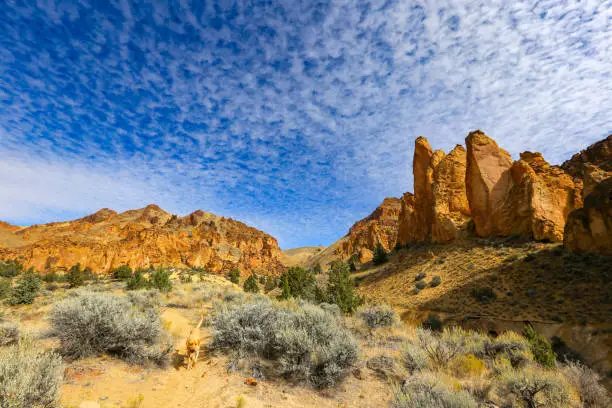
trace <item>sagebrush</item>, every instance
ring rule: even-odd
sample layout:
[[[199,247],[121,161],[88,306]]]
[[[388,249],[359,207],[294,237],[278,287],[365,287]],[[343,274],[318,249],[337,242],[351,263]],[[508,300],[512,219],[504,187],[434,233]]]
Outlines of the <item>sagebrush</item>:
[[[292,380],[305,381],[317,388],[332,386],[346,376],[349,370],[357,361],[359,349],[355,340],[349,331],[341,323],[337,316],[311,304],[291,305],[276,303],[264,297],[256,296],[250,301],[245,300],[231,303],[217,303],[211,320],[214,348],[235,352],[242,356],[256,356],[277,362],[278,374]]]
[[[70,358],[80,358],[103,353],[114,355],[129,362],[136,363],[152,362],[161,365],[167,362],[172,345],[162,328],[159,312],[154,308],[134,308],[129,300],[121,296],[94,292],[79,294],[54,305],[51,315],[51,323],[55,333],[61,341],[61,351]]]

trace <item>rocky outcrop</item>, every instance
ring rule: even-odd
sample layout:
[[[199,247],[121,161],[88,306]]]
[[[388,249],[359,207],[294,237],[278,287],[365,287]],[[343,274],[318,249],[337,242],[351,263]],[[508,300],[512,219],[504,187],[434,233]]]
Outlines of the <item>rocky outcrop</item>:
[[[569,216],[565,227],[564,240],[564,246],[571,251],[580,252],[593,252],[608,255],[612,255],[612,178],[608,178],[597,185],[590,194],[586,196],[583,208],[573,211]]]
[[[407,243],[416,241],[414,234],[415,229],[414,224],[416,220],[415,211],[415,196],[409,192],[403,194],[401,201],[401,207],[398,222],[398,229],[397,242],[403,245]]]
[[[508,200],[508,194],[514,185],[511,170],[513,162],[509,153],[499,147],[495,141],[487,136],[482,132],[478,130],[469,134],[466,139],[467,153],[466,184],[467,196],[477,235],[483,237],[499,235],[507,235],[509,226],[512,222],[510,213],[507,208]]]
[[[101,273],[121,265],[128,265],[134,268],[164,266],[187,267],[202,267],[212,272],[224,272],[236,267],[245,272],[258,269],[258,273],[276,274],[283,270],[279,260],[280,252],[276,239],[256,229],[237,221],[201,211],[197,211],[182,218],[166,212],[154,204],[141,209],[127,211],[120,214],[106,208],[79,220],[38,225],[18,230],[12,233],[10,239],[2,235],[4,246],[0,251],[0,258],[21,258],[27,267],[33,266],[40,271],[52,269],[66,269],[77,263]]]
[[[608,137],[591,145],[584,150],[572,156],[572,158],[564,162],[560,167],[576,179],[581,180],[583,177],[583,167],[585,163],[589,163],[598,167],[603,171],[612,172],[612,135],[609,135]]]
[[[585,199],[596,187],[600,183],[606,179],[612,177],[612,171],[606,171],[597,166],[590,163],[584,163],[583,166],[582,176],[583,186],[582,195]],[[612,161],[612,158],[609,160]]]
[[[401,200],[397,198],[385,198],[382,204],[375,209],[369,216],[359,221],[352,226],[345,238],[340,241],[336,252],[340,258],[346,259],[354,254],[360,254],[362,263],[370,260],[372,256],[372,251],[379,242],[387,251],[391,251],[394,247],[396,242],[398,230],[398,220],[401,208]]]
[[[523,152],[517,162],[512,162],[509,153],[499,147],[495,141],[478,130],[469,134],[466,139],[467,151],[467,161],[466,182],[469,205],[473,217],[476,235],[483,237],[498,236],[507,236],[516,234],[539,240],[562,241],[565,222],[570,212],[581,206],[580,188],[564,170],[557,166],[551,166],[545,161],[540,153]]]
[[[432,151],[427,139],[423,137],[418,137],[415,142],[415,148],[413,164],[414,182],[414,195],[407,193],[403,196],[399,222],[398,242],[402,244],[427,241],[442,243],[450,242],[457,238],[466,228],[470,218],[470,212],[467,202],[465,185],[466,155],[465,149],[461,146],[457,146],[447,155],[441,150]]]
[[[432,189],[433,195],[433,217],[431,227],[431,241],[438,243],[445,243],[453,241],[466,232],[468,224],[471,218],[471,213],[467,199],[465,182],[466,166],[466,151],[461,145],[457,145],[448,155],[444,156],[434,168],[434,177]]]

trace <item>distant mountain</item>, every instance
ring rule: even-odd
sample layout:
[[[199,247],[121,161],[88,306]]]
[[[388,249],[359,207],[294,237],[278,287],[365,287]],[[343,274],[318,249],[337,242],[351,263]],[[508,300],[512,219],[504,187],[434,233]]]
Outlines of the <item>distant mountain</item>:
[[[278,274],[283,268],[279,260],[280,252],[276,238],[238,221],[198,210],[184,217],[173,215],[152,204],[144,208],[119,213],[106,208],[77,220],[21,227],[16,227],[6,223],[0,223],[0,259],[21,258],[27,267],[32,266],[41,271],[52,269],[66,269],[79,262],[83,267],[90,267],[98,274],[121,265],[128,265],[134,268],[151,266],[202,267],[212,272],[225,272],[237,267],[243,272],[255,270],[264,274]]]

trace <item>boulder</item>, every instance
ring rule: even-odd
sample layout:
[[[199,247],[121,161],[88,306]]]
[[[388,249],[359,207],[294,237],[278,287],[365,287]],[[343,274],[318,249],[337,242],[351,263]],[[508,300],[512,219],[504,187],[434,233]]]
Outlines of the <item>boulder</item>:
[[[575,252],[586,252],[597,253],[605,255],[612,255],[612,178],[608,178],[597,185],[590,194],[585,197],[583,208],[578,209],[570,213],[565,227],[564,238],[564,246],[568,249]]]

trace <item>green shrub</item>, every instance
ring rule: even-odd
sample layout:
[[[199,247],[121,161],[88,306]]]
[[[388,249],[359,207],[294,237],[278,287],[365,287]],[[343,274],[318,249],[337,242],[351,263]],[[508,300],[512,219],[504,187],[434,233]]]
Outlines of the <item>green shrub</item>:
[[[235,268],[231,270],[228,275],[228,279],[233,283],[235,284],[239,284],[240,278],[240,271],[236,268]]]
[[[374,250],[372,262],[376,265],[380,265],[387,262],[388,260],[388,254],[380,242],[379,242]]]
[[[333,303],[338,305],[343,312],[347,313],[351,313],[359,306],[363,303],[363,298],[357,295],[354,288],[352,280],[350,276],[350,271],[348,266],[345,262],[337,261],[333,263],[329,272],[328,283],[326,295],[326,299],[327,303]]]
[[[468,392],[463,390],[457,391],[452,391],[440,384],[440,382],[432,378],[417,378],[406,382],[401,386],[396,389],[391,407],[396,408],[478,408],[478,404],[474,398]]]
[[[508,404],[514,404],[511,406],[521,406],[525,408],[552,407],[561,408],[570,406],[570,393],[567,384],[557,372],[528,366],[520,370],[512,369],[506,370],[502,372],[499,378],[497,386],[497,394],[506,398]]]
[[[474,298],[479,302],[485,304],[489,303],[495,300],[496,296],[492,289],[488,287],[476,287],[478,288],[473,288],[471,293]]]
[[[170,275],[168,270],[161,268],[157,268],[151,275],[149,283],[151,288],[157,289],[163,293],[167,293],[172,290],[172,283],[169,277]]]
[[[16,276],[24,271],[24,267],[22,263],[16,259],[14,260],[8,260],[0,261],[0,277],[12,278]]]
[[[145,289],[149,287],[149,281],[145,278],[143,270],[137,269],[134,273],[132,277],[127,280],[126,285],[126,289],[130,291],[130,290],[134,290]]]
[[[441,280],[440,276],[436,275],[434,276],[433,276],[430,282],[430,286],[432,287],[436,287],[440,285],[441,284]]]
[[[47,274],[42,275],[42,280],[47,283],[56,282],[60,281],[60,277],[55,270],[52,270],[46,273]]]
[[[30,341],[24,340],[19,345],[0,350],[0,407],[12,408],[41,407],[53,408],[59,406],[60,389],[62,385],[64,368],[60,356],[52,352],[44,352],[32,345]]]
[[[265,281],[264,288],[264,292],[267,293],[276,288],[278,285],[277,279],[271,276],[267,276]]]
[[[159,313],[156,308],[134,308],[128,299],[121,296],[102,293],[88,293],[84,292],[55,304],[51,313],[51,323],[55,334],[61,340],[61,351],[67,356],[73,358],[81,358],[104,353],[114,355],[129,362],[136,363],[153,362],[162,365],[166,363],[173,346],[171,340],[162,329]]]
[[[250,302],[216,303],[211,320],[213,339],[212,348],[235,351],[242,356],[259,356],[275,362],[279,374],[291,380],[305,381],[317,388],[332,386],[345,377],[358,358],[358,345],[349,331],[340,324],[337,317],[316,306],[307,303],[297,307],[289,307],[273,302],[268,298],[257,296]]]
[[[313,274],[317,275],[322,273],[323,272],[322,268],[320,264],[317,264],[312,268]]]
[[[415,282],[414,286],[420,291],[426,288],[427,285],[425,281],[421,280]]]
[[[9,278],[4,278],[0,277],[0,300],[5,298],[8,297],[11,291],[11,279]]]
[[[415,281],[419,281],[425,278],[428,275],[424,272],[420,272],[420,274],[419,272],[415,278]]]
[[[255,275],[250,275],[245,281],[243,286],[243,290],[248,293],[259,293],[259,287],[256,280]]]
[[[262,275],[259,278],[259,282],[261,285],[265,285],[266,281],[266,276]]]
[[[127,297],[131,304],[136,307],[143,310],[150,309],[158,308],[161,304],[160,293],[157,289],[152,289],[148,290],[135,290],[128,292]]]
[[[85,278],[84,274],[79,263],[71,267],[68,272],[66,276],[70,288],[75,288],[83,285]]]
[[[423,328],[435,331],[441,331],[442,329],[442,323],[440,318],[439,315],[430,313],[427,317],[426,319],[421,325]]]
[[[33,268],[31,268],[18,279],[16,285],[13,287],[9,301],[9,303],[13,305],[20,304],[31,304],[38,294],[41,286],[41,282],[37,274],[34,273]]]
[[[111,271],[112,276],[114,279],[123,280],[127,280],[131,278],[133,274],[132,268],[126,265],[121,265]]]
[[[524,328],[523,334],[529,343],[535,361],[544,367],[553,368],[556,364],[556,356],[549,341],[542,336],[538,334],[532,326],[529,325]]]
[[[311,300],[314,300],[315,296],[315,288],[316,278],[311,272],[300,267],[292,267],[288,269],[286,273],[282,275],[280,279],[283,290],[282,297],[283,299],[294,298],[299,298]]]
[[[12,345],[17,344],[20,336],[20,330],[19,325],[15,323],[8,322],[6,323],[0,323],[0,347]]]
[[[398,319],[396,312],[389,305],[383,304],[385,305],[367,305],[359,309],[358,314],[370,329],[375,329],[381,327],[389,327],[396,323]]]

